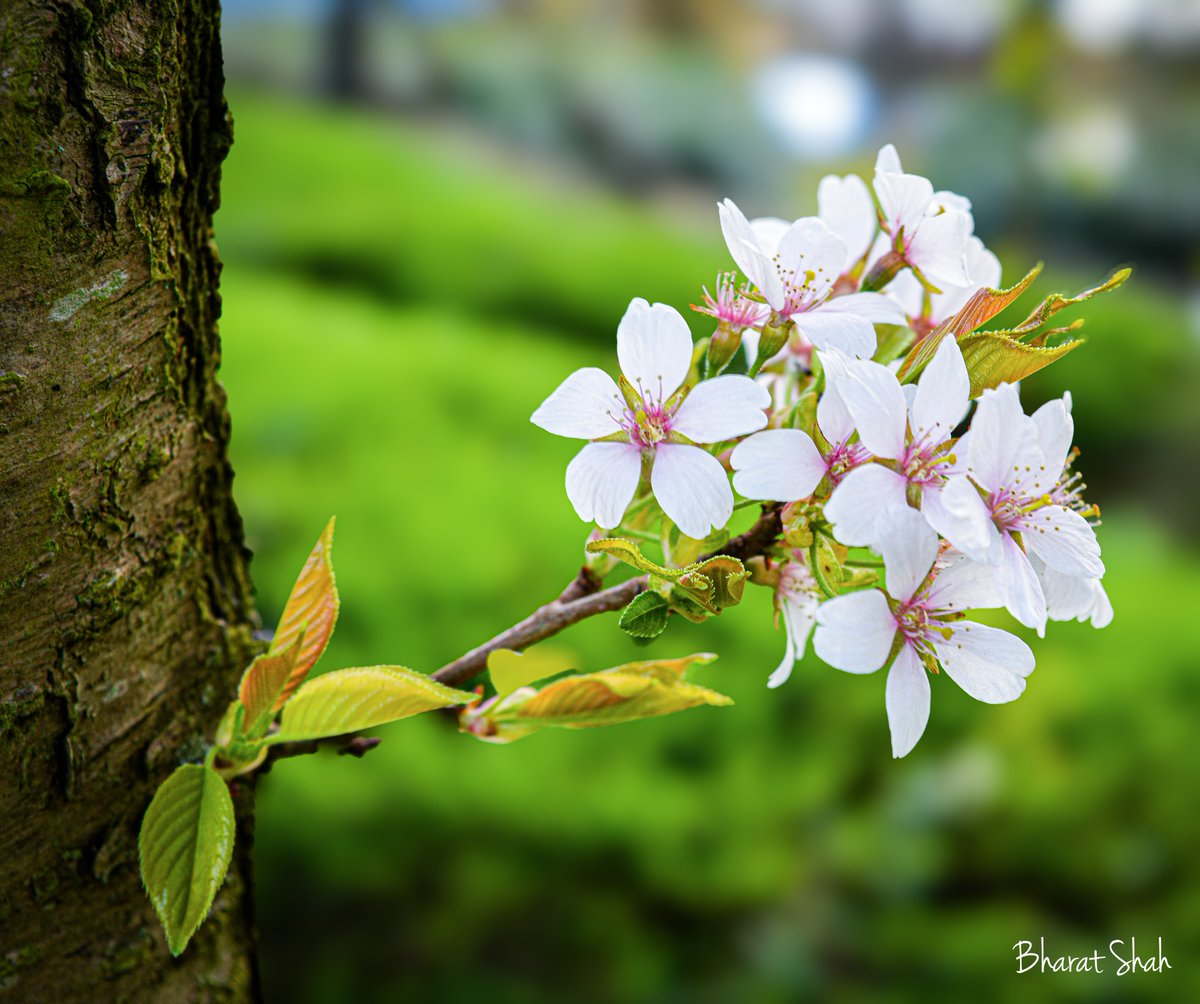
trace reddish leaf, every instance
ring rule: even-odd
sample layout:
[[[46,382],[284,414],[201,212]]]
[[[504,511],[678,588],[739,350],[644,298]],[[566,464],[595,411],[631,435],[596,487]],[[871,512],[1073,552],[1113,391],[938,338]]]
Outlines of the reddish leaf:
[[[274,706],[274,710],[281,708],[296,690],[326,648],[338,615],[339,602],[331,559],[331,548],[335,520],[331,518],[296,580],[279,622],[269,653],[279,653],[303,635],[290,676]]]
[[[302,624],[301,634],[277,651],[271,651],[256,658],[243,675],[239,688],[239,699],[244,709],[245,734],[250,738],[255,738],[263,732],[279,702],[295,668],[297,658],[302,649],[304,633]]]

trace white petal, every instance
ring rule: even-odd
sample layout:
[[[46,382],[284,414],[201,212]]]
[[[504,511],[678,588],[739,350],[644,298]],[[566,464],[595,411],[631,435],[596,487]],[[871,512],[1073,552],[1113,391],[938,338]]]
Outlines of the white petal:
[[[911,751],[925,730],[930,712],[930,686],[927,673],[911,646],[906,643],[902,647],[888,674],[885,691],[885,699],[894,758],[901,758]]]
[[[820,180],[817,197],[819,217],[846,243],[848,262],[854,262],[863,257],[868,250],[878,227],[874,204],[866,184],[859,176],[851,174],[844,177],[829,175]]]
[[[1111,603],[1099,579],[1067,576],[1044,567],[1039,573],[1046,599],[1049,618],[1056,621],[1077,620],[1081,622],[1090,620],[1094,627],[1102,628],[1111,623],[1114,614]]]
[[[886,511],[878,517],[874,547],[884,558],[887,593],[897,600],[906,601],[911,598],[932,567],[938,551],[938,537],[928,526],[920,513],[905,505]]]
[[[826,389],[818,404],[817,411],[817,422],[822,434],[828,442],[836,446],[845,442],[854,431],[854,422],[838,391],[834,380],[827,375]]]
[[[965,286],[970,282],[966,269],[966,245],[972,226],[970,216],[958,210],[950,209],[936,216],[926,217],[916,229],[908,246],[907,260],[921,271],[929,280],[938,285]]]
[[[1036,429],[1021,407],[1016,386],[1010,384],[1002,384],[996,388],[984,391],[972,421],[968,440],[967,455],[968,472],[985,489],[996,491],[1012,481],[1014,462],[1018,454],[1035,445]]]
[[[568,465],[566,473],[566,488],[568,496],[579,517],[587,522],[595,522],[607,530],[616,527],[620,522],[637,489],[641,470],[641,451],[631,443],[592,443],[585,446]]]
[[[1022,624],[1040,631],[1044,629],[1046,618],[1046,605],[1040,583],[1026,555],[1008,534],[1002,534],[1001,562],[997,571],[997,580],[1006,607]]]
[[[584,368],[574,372],[541,404],[531,417],[531,422],[553,434],[570,438],[594,439],[603,437],[620,430],[618,419],[625,411],[625,405],[617,385],[608,374],[597,368]]]
[[[735,489],[746,498],[789,502],[809,497],[826,473],[826,465],[811,438],[802,431],[794,429],[776,429],[756,433],[742,442],[732,451],[730,462],[735,471],[733,482]]]
[[[877,347],[876,333],[872,321],[858,315],[825,310],[826,304],[792,315],[792,320],[798,330],[820,350],[836,349],[854,358],[869,359]]]
[[[725,470],[715,457],[696,446],[661,443],[656,447],[651,476],[651,483],[655,497],[666,515],[689,537],[702,540],[714,528],[722,528],[732,515],[733,497]]]
[[[932,295],[932,319],[936,324],[960,311],[976,291],[982,287],[997,288],[1001,283],[1002,271],[999,259],[973,234],[966,244],[966,267],[971,280],[968,285],[957,287],[946,284],[942,293]]]
[[[820,306],[821,312],[835,312],[852,314],[865,318],[873,323],[904,325],[906,321],[903,310],[890,298],[882,293],[870,292],[859,292],[839,296],[828,299]]]
[[[620,322],[617,333],[617,352],[622,372],[629,381],[641,391],[645,400],[661,403],[682,385],[690,367],[693,345],[689,328],[685,320],[674,308],[662,303],[649,304],[644,298],[634,298]]]
[[[817,626],[813,639],[814,650],[821,659],[834,668],[856,673],[871,673],[883,666],[890,652],[897,625],[882,591],[871,589],[835,597],[820,605],[817,611]]]
[[[935,609],[956,611],[993,608],[1003,606],[1003,602],[997,582],[997,570],[994,566],[959,556],[938,572],[926,596],[927,606]]]
[[[768,687],[775,688],[782,685],[790,676],[796,662],[803,657],[807,646],[807,642],[815,624],[815,617],[818,604],[815,597],[810,594],[784,596],[780,604],[780,611],[784,626],[786,638],[785,653],[782,661],[768,679]]]
[[[1070,411],[1068,394],[1062,398],[1048,401],[1035,411],[1031,417],[1037,429],[1039,445],[1045,457],[1045,472],[1039,480],[1042,492],[1051,490],[1062,473],[1073,438],[1073,420]]]
[[[845,379],[838,375],[838,391],[854,419],[863,445],[878,457],[897,459],[904,453],[907,424],[907,404],[901,387],[895,375],[881,364],[857,359],[845,367]]]
[[[824,510],[826,518],[832,523],[837,540],[848,546],[871,546],[876,543],[879,518],[883,512],[906,505],[906,481],[900,474],[874,463],[868,463],[851,471],[835,488]]]
[[[940,489],[927,488],[924,492],[921,511],[930,526],[944,537],[958,550],[977,561],[986,562],[998,553],[998,533],[987,506],[970,480],[964,476],[951,476]]]
[[[767,254],[759,244],[759,238],[751,224],[732,200],[726,198],[718,206],[721,229],[731,255],[740,269],[763,294],[774,307],[777,301],[782,302],[782,289],[774,263],[771,259],[774,249]]]
[[[934,642],[935,651],[948,676],[973,698],[991,704],[1006,703],[1015,699],[1024,691],[1027,677],[1035,667],[1034,655],[1027,644],[1006,631],[969,622],[949,624],[951,635],[947,642]]]
[[[1094,530],[1077,512],[1053,504],[1036,510],[1025,518],[1022,537],[1027,549],[1042,559],[1049,568],[1066,575],[1088,578],[1095,578],[1104,575],[1104,567]]]
[[[754,236],[753,243],[766,253],[773,254],[778,248],[782,238],[791,225],[788,221],[778,217],[760,217],[749,221],[749,224]]]
[[[894,145],[890,143],[880,148],[874,168],[876,172],[885,172],[898,174],[904,173],[898,153]]]
[[[671,429],[698,443],[713,443],[747,434],[763,427],[768,423],[765,411],[771,404],[770,392],[748,377],[737,375],[727,375],[700,382],[687,396],[671,421]]]
[[[954,337],[945,337],[933,358],[920,376],[911,412],[914,439],[923,439],[931,446],[945,441],[965,414],[970,398],[970,378],[960,349]]]
[[[911,270],[905,268],[900,271],[885,289],[885,293],[897,303],[904,313],[912,317],[919,317],[923,314],[924,288]]]
[[[814,297],[821,298],[832,286],[847,264],[847,251],[845,242],[818,217],[804,217],[795,221],[781,237],[777,251],[780,268],[785,274],[796,276],[795,286],[807,286]],[[806,278],[806,273],[811,273],[811,278]]]
[[[874,186],[890,232],[894,238],[902,227],[905,232],[905,242],[912,240],[919,226],[928,219],[926,213],[933,196],[932,184],[927,179],[916,175],[888,172],[876,173]]]

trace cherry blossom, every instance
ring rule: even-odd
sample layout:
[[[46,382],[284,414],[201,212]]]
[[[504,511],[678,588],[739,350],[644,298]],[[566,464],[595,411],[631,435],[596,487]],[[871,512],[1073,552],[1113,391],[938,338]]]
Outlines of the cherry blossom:
[[[824,511],[840,541],[849,545],[875,545],[878,513],[911,503],[920,507],[932,527],[961,549],[977,553],[987,545],[987,515],[978,493],[968,484],[946,477],[955,462],[952,434],[969,404],[970,381],[962,355],[954,338],[946,338],[921,376],[914,393],[908,398],[897,377],[886,367],[870,361],[851,360],[832,352],[822,356],[859,434],[861,444],[878,462],[859,465],[835,488]]]
[[[847,267],[852,266],[867,254],[879,229],[877,216],[870,190],[861,177],[851,174],[844,176],[829,175],[822,178],[818,186],[818,216],[847,245]]]
[[[1046,403],[1031,416],[1024,415],[1015,385],[1004,384],[983,394],[969,431],[957,446],[965,458],[965,471],[949,479],[960,484],[971,481],[982,495],[988,519],[981,525],[985,535],[981,547],[978,543],[978,512],[948,512],[940,529],[946,538],[971,541],[962,547],[971,557],[997,565],[1000,590],[1006,606],[1023,624],[1043,631],[1047,616],[1046,595],[1030,557],[1037,557],[1049,571],[1072,578],[1097,579],[1105,572],[1094,530],[1081,513],[1095,511],[1081,500],[1075,476],[1069,472],[1068,459],[1073,431],[1069,396]]]
[[[812,494],[824,478],[828,477],[831,485],[836,486],[853,470],[873,458],[861,443],[851,441],[855,434],[854,422],[832,380],[817,405],[816,426],[825,442],[823,453],[808,434],[798,429],[768,429],[748,437],[733,450],[729,460],[734,470],[734,488],[746,498],[792,502],[806,498]]]
[[[935,192],[929,179],[904,172],[894,146],[888,144],[880,150],[876,162],[874,188],[882,216],[881,227],[892,240],[893,248],[907,264],[936,286],[967,286],[972,281],[966,263],[967,242],[974,229],[969,200],[946,191]]]
[[[590,440],[567,467],[566,493],[580,518],[610,529],[619,525],[647,468],[651,490],[665,514],[687,535],[699,539],[728,521],[734,504],[728,477],[719,460],[696,444],[716,444],[760,429],[768,422],[764,410],[770,403],[769,392],[745,376],[719,376],[690,389],[684,385],[691,363],[693,345],[687,323],[673,307],[634,298],[617,328],[617,352],[623,376],[621,388],[605,371],[590,366],[572,373],[534,413],[530,421],[555,435]]]
[[[965,286],[944,285],[942,292],[929,294],[910,270],[902,270],[885,289],[885,293],[897,301],[910,319],[920,324],[926,330],[931,329],[963,308],[977,290],[984,287],[996,288],[1000,285],[1002,274],[1001,264],[995,254],[986,248],[979,238],[973,235],[966,242],[966,268],[971,281]]]
[[[768,679],[768,687],[778,688],[789,679],[795,665],[805,654],[808,640],[816,621],[816,611],[822,595],[801,551],[793,550],[785,561],[778,568],[778,580],[773,591],[777,620],[782,620],[786,639],[784,657]]]
[[[868,357],[876,351],[875,323],[904,324],[903,313],[892,299],[878,293],[853,293],[831,298],[834,284],[847,263],[847,244],[818,217],[804,217],[791,224],[772,218],[749,221],[731,200],[726,199],[719,205],[720,224],[732,257],[780,319],[789,321],[818,348],[835,346],[854,357]]]
[[[916,745],[929,718],[931,691],[927,671],[943,671],[969,695],[985,703],[1006,703],[1019,697],[1035,664],[1033,653],[1023,641],[1002,630],[963,620],[965,610],[999,605],[991,569],[958,556],[938,562],[938,537],[915,511],[905,508],[886,512],[879,522],[888,526],[880,546],[885,562],[887,590],[870,589],[838,596],[819,606],[813,644],[817,655],[829,665],[848,672],[867,674],[889,665],[885,697],[894,757],[903,757]]]

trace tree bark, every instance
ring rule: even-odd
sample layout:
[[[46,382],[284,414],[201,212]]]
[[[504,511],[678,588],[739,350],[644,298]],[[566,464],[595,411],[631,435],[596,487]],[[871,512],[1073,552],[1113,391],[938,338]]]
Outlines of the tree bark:
[[[223,99],[217,0],[3,0],[0,9],[0,642],[0,1001],[239,1001],[256,997],[249,851],[252,790],[234,791],[241,823],[235,861],[210,918],[179,960],[172,960],[139,879],[136,838],[142,815],[156,787],[179,763],[199,758],[254,649],[254,615],[240,520],[232,501],[225,400],[216,378],[219,262],[211,238],[220,167],[232,137]]]

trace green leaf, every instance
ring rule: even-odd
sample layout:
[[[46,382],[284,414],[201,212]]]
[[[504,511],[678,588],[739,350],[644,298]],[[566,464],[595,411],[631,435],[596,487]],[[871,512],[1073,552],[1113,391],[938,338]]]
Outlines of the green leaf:
[[[270,647],[270,653],[278,653],[303,636],[291,674],[274,706],[276,711],[286,703],[324,651],[333,632],[339,609],[339,600],[331,559],[331,550],[335,519],[331,518],[302,569],[289,596]]]
[[[733,704],[732,698],[688,681],[684,677],[692,665],[711,663],[717,656],[703,653],[677,659],[636,662],[595,673],[565,676],[537,690],[529,686],[460,713],[460,729],[487,741],[507,743],[547,727],[584,728],[619,724],[666,714],[702,705],[724,706]]]
[[[656,564],[643,556],[636,544],[623,538],[609,538],[590,542],[585,546],[589,552],[609,554],[658,579],[676,585],[710,614],[717,614],[724,608],[740,602],[747,574],[740,560],[731,556],[720,555],[679,568],[667,568]]]
[[[590,541],[586,544],[586,550],[591,553],[603,553],[616,558],[640,571],[655,575],[668,581],[676,581],[683,573],[685,569],[672,569],[659,565],[644,557],[639,547],[631,541],[624,538],[605,538],[600,540]]]
[[[645,591],[638,594],[623,610],[617,625],[628,634],[635,638],[649,640],[657,637],[666,629],[669,617],[669,606],[665,598],[653,591]]]
[[[320,676],[304,684],[284,708],[279,733],[271,738],[272,743],[330,737],[369,728],[435,709],[465,704],[476,699],[474,694],[444,686],[426,675],[399,666],[377,666],[337,670]]]
[[[235,819],[232,801],[227,786],[220,776],[208,767],[192,764],[179,767],[158,789],[143,819],[139,839],[141,879],[164,929],[171,953],[178,957],[205,918],[228,868],[235,837]]]
[[[1002,383],[1013,383],[1026,377],[1048,365],[1084,343],[1081,339],[1075,339],[1053,347],[1032,346],[997,332],[983,332],[966,336],[959,342],[970,378],[972,397],[978,396],[984,389],[995,387]]]
[[[523,653],[507,649],[497,649],[488,654],[487,664],[493,685],[498,694],[505,695],[520,687],[565,671],[577,664],[577,659],[572,652],[549,645],[535,645]]]
[[[239,687],[239,699],[244,709],[245,736],[255,738],[265,733],[292,675],[303,644],[304,630],[302,625],[300,633],[278,651],[270,651],[256,658],[243,675]]]
[[[1049,318],[1059,311],[1066,307],[1087,301],[1097,295],[1118,288],[1131,276],[1132,269],[1126,268],[1116,272],[1103,283],[1074,296],[1067,296],[1063,294],[1050,294],[1023,322],[1006,333],[1016,337],[1024,337],[1041,328]]]

